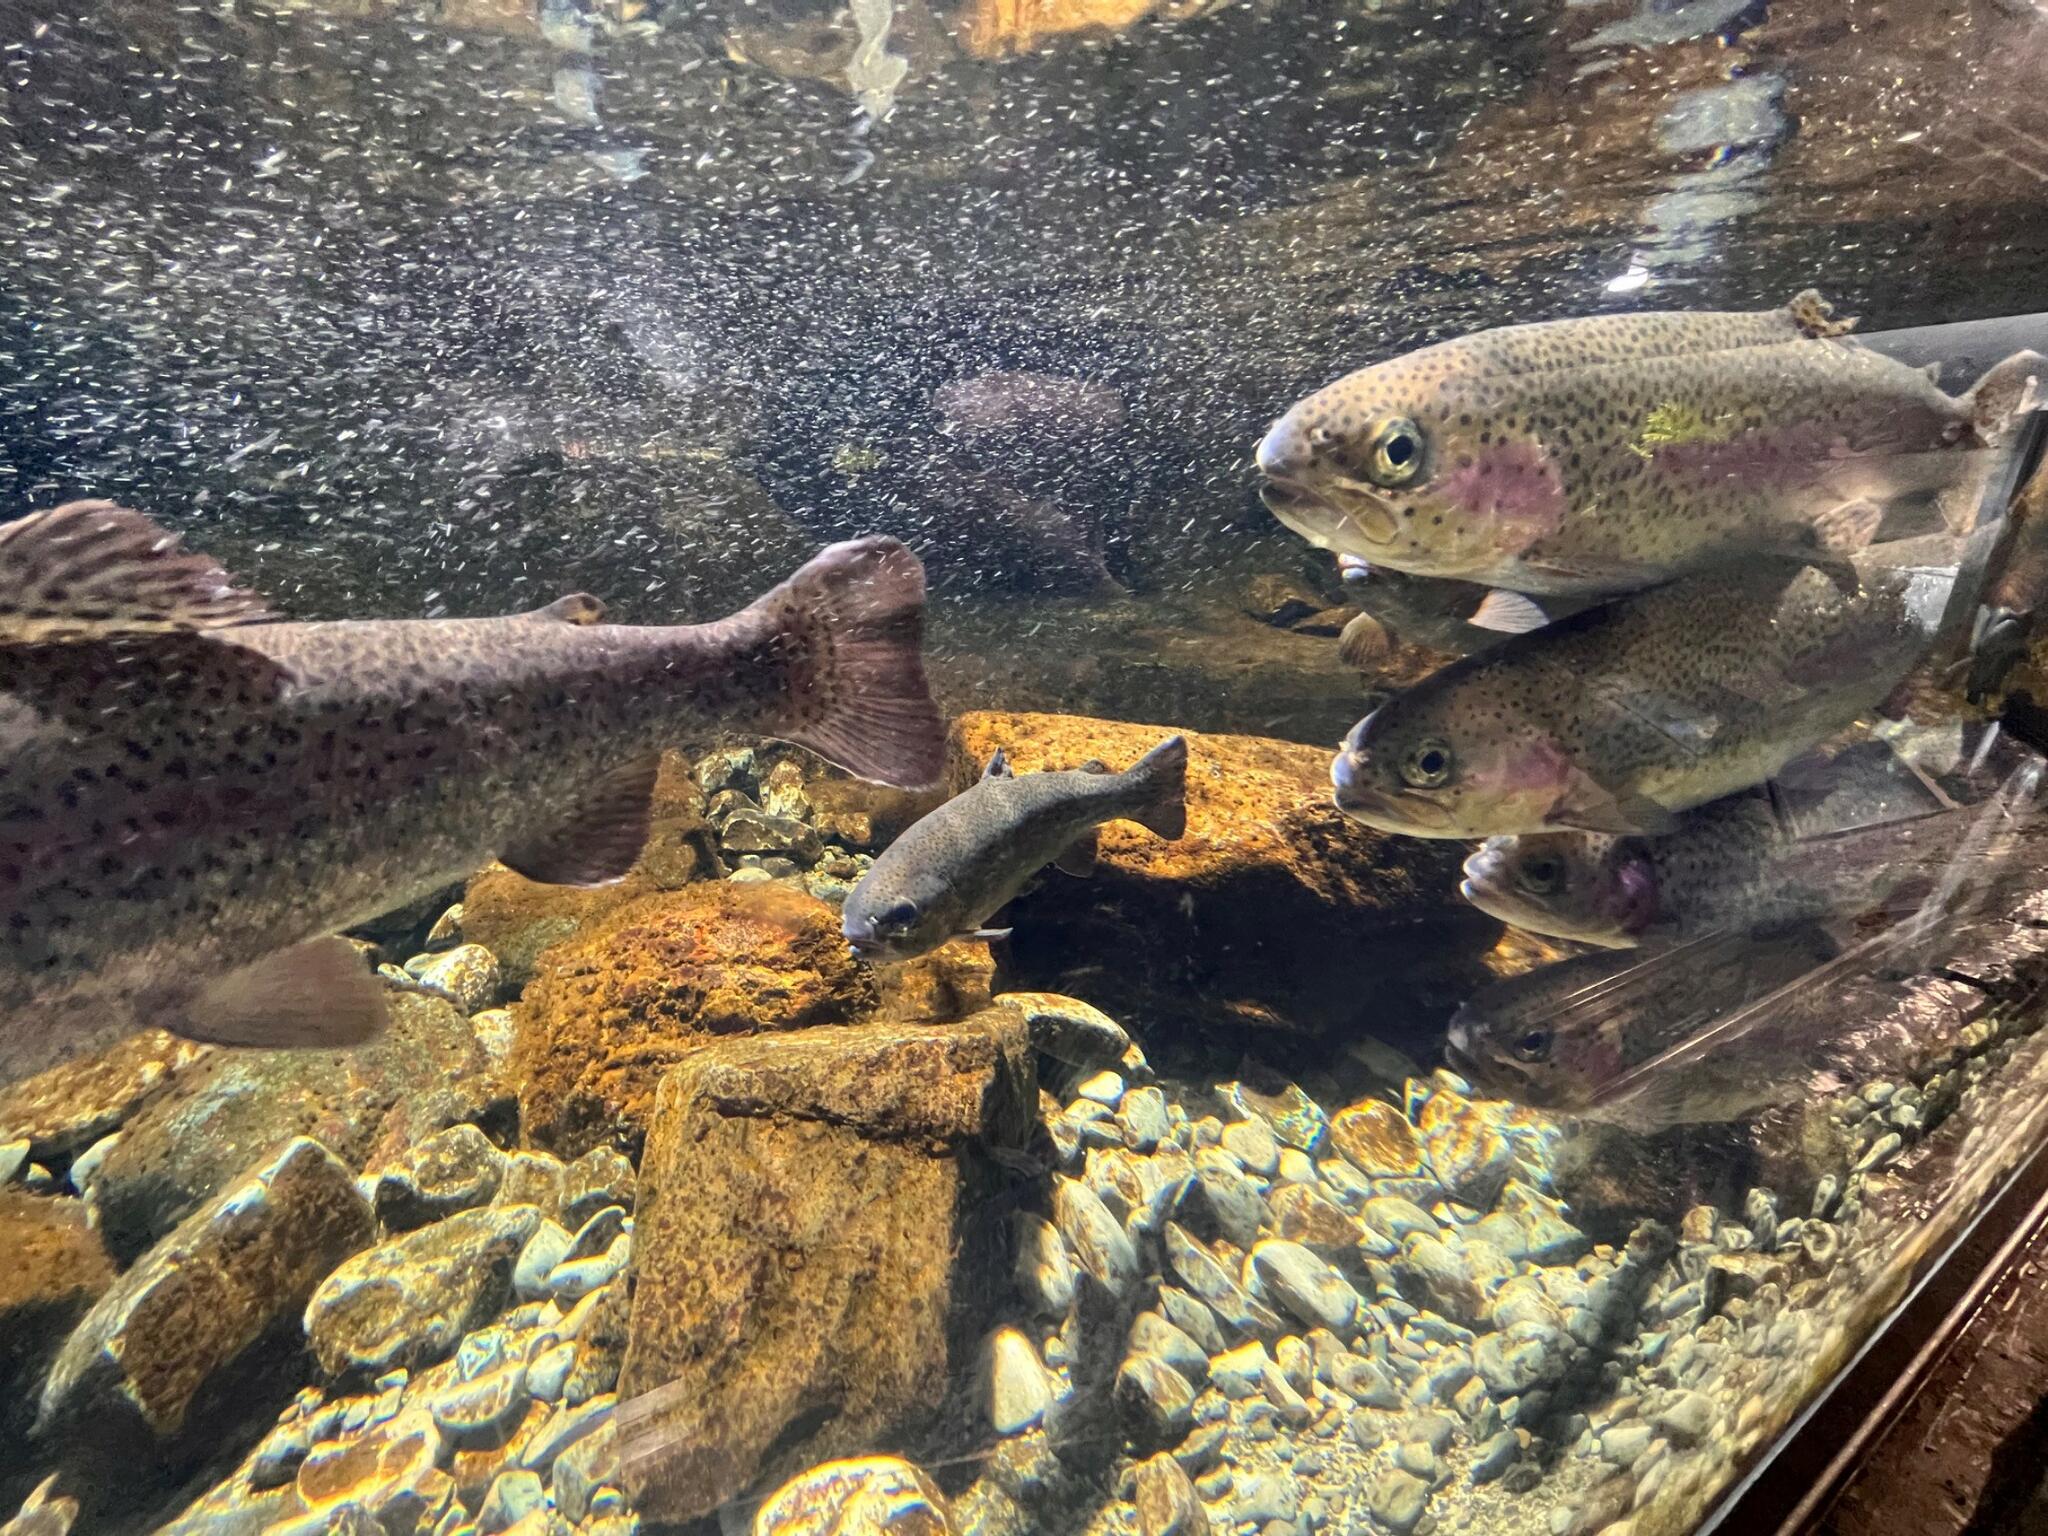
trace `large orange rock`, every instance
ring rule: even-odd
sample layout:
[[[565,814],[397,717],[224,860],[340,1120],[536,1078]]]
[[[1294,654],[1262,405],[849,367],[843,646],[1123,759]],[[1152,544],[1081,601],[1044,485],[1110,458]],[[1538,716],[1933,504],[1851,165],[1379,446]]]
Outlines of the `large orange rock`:
[[[703,1045],[663,1080],[639,1178],[629,1339],[619,1387],[620,1458],[634,1507],[644,1519],[679,1523],[709,1513],[754,1485],[915,1433],[941,1406],[955,1361],[986,1326],[988,1297],[1004,1267],[1003,1173],[988,1152],[1021,1148],[1035,1121],[1035,1061],[1022,1013],[1001,1007],[949,1025],[878,1023]]]
[[[0,1191],[0,1249],[7,1257],[0,1265],[0,1434],[25,1436],[42,1374],[75,1324],[111,1285],[116,1273],[80,1201],[33,1196],[17,1190]]]
[[[851,1022],[874,1012],[879,996],[873,972],[855,961],[841,934],[837,909],[801,891],[771,883],[715,883],[643,898],[572,941],[549,949],[514,1013],[517,1031],[509,1071],[519,1086],[524,1133],[530,1140],[568,1158],[608,1143],[637,1156],[661,1074],[709,1037]]]
[[[1187,834],[1170,843],[1127,821],[1103,827],[1097,872],[1084,880],[1050,872],[1009,909],[1013,937],[999,953],[1001,986],[1083,995],[1120,1018],[1170,1017],[1225,1027],[1249,1025],[1304,1031],[1432,1032],[1459,999],[1489,975],[1484,960],[1501,927],[1457,898],[1459,868],[1466,844],[1394,837],[1353,822],[1335,809],[1327,777],[1332,750],[1263,738],[1182,732],[1189,742]],[[971,784],[996,748],[1004,748],[1016,773],[1077,767],[1092,758],[1126,768],[1174,729],[1057,715],[978,712],[960,716],[951,732],[948,778],[956,790]]]
[[[473,877],[463,897],[462,936],[493,951],[508,986],[523,987],[531,978],[540,952],[652,893],[676,889],[721,874],[716,848],[703,815],[705,801],[684,759],[675,752],[664,753],[652,801],[649,836],[639,860],[623,880],[608,886],[584,888],[536,883],[495,862]]]
[[[956,22],[959,40],[967,52],[984,59],[1031,52],[1052,38],[1068,34],[1111,35],[1122,31],[1152,11],[1156,0],[973,0],[960,12]]]

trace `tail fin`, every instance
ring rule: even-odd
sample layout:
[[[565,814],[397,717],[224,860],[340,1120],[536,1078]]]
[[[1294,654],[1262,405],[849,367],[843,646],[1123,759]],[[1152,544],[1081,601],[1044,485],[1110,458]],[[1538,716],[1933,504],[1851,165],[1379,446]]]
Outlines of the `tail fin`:
[[[1173,840],[1181,838],[1186,832],[1185,780],[1188,757],[1187,745],[1183,736],[1174,735],[1156,747],[1128,771],[1128,776],[1135,785],[1148,792],[1148,800],[1144,807],[1132,813],[1130,818],[1162,838]]]
[[[2008,433],[2025,411],[2039,407],[2048,391],[2048,358],[2036,351],[2021,350],[1986,371],[1963,397],[1978,437],[1989,446],[2003,446]]]
[[[925,589],[923,567],[909,549],[896,539],[872,536],[831,546],[735,618],[740,625],[764,625],[787,672],[782,693],[761,724],[764,730],[805,746],[860,777],[906,788],[927,788],[939,782],[944,766],[944,726],[927,687],[921,653]]]

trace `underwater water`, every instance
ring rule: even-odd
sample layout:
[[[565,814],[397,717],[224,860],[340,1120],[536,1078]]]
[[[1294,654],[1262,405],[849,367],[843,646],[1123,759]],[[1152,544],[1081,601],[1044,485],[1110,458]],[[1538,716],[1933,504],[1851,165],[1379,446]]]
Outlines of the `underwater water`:
[[[1650,1536],[1700,1529],[2047,1136],[2041,590],[2048,581],[2047,353],[2048,13],[2018,0],[760,0],[0,1],[0,1250],[0,1533],[724,1533],[764,1536]]]

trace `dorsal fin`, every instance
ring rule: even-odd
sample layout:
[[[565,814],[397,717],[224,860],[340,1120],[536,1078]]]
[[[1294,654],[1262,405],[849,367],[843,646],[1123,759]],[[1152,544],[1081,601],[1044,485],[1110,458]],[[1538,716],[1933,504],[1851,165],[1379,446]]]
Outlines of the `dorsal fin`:
[[[71,503],[0,526],[0,643],[42,643],[100,639],[133,634],[206,631],[275,618],[256,595],[238,586],[213,558],[184,549],[178,536],[141,514],[100,500]]]
[[[1810,339],[1827,339],[1846,335],[1856,327],[1858,319],[1848,317],[1836,318],[1833,306],[1816,289],[1807,289],[1796,295],[1786,307],[1786,312],[1796,330]]]
[[[983,780],[995,778],[1013,778],[1014,774],[1003,748],[998,747],[989,760],[982,775]]]
[[[530,613],[528,617],[580,626],[594,625],[603,622],[607,613],[607,605],[593,594],[574,591]]]
[[[652,798],[659,762],[658,755],[630,761],[602,776],[564,825],[550,827],[501,852],[501,861],[517,873],[540,883],[586,886],[610,884],[624,878],[638,860],[648,836]]]

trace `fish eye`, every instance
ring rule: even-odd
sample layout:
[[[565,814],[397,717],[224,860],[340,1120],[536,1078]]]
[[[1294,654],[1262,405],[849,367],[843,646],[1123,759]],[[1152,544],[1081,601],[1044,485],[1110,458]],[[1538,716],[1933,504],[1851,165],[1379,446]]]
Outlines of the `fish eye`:
[[[1546,895],[1555,892],[1562,884],[1563,870],[1562,861],[1554,855],[1542,854],[1525,860],[1518,871],[1518,883],[1531,894]]]
[[[891,929],[907,929],[915,925],[919,916],[919,908],[914,901],[905,899],[897,901],[878,914],[879,924]]]
[[[1382,424],[1372,442],[1366,474],[1376,483],[1389,488],[1404,485],[1415,479],[1421,471],[1423,456],[1423,438],[1417,424],[1405,418],[1393,418]]]
[[[1513,1055],[1525,1062],[1539,1062],[1548,1058],[1554,1036],[1549,1029],[1535,1028],[1523,1032],[1512,1044]]]
[[[1401,766],[1401,776],[1412,787],[1426,789],[1441,787],[1450,780],[1452,773],[1452,755],[1448,744],[1440,740],[1430,739],[1422,742],[1408,754]]]

